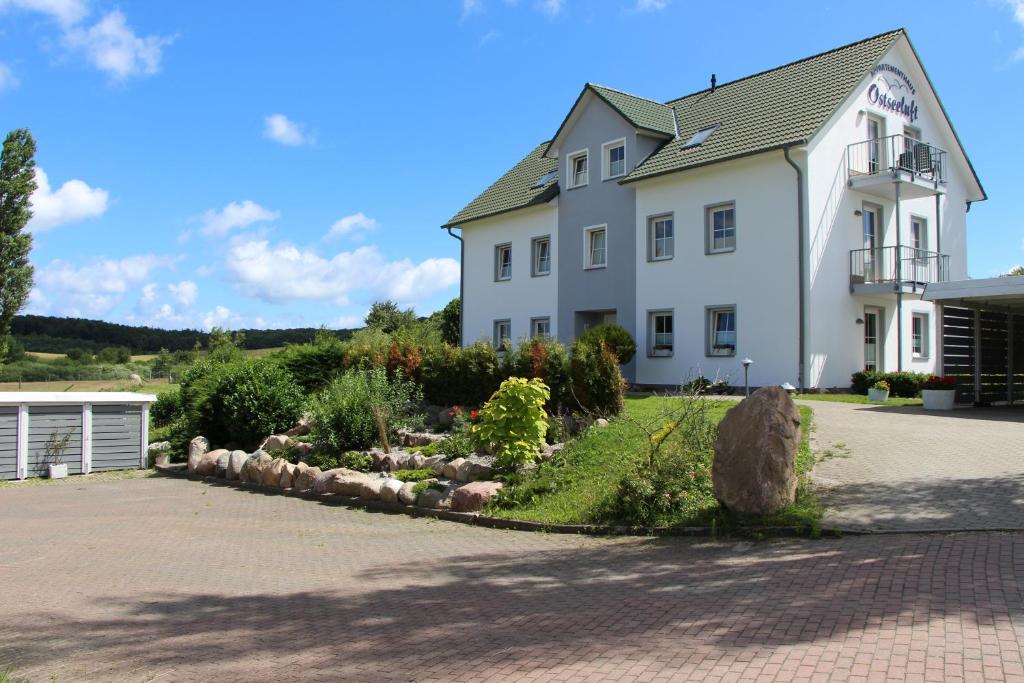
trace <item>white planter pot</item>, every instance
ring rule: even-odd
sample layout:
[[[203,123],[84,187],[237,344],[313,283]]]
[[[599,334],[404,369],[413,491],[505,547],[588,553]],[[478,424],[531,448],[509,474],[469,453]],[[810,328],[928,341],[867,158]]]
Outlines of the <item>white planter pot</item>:
[[[65,462],[61,464],[52,464],[48,465],[48,475],[50,479],[60,479],[68,477],[68,466]]]
[[[954,406],[955,390],[922,390],[923,406],[925,410],[952,410]]]
[[[868,393],[868,401],[880,403],[887,401],[889,397],[889,390],[877,390],[873,388],[869,388]]]

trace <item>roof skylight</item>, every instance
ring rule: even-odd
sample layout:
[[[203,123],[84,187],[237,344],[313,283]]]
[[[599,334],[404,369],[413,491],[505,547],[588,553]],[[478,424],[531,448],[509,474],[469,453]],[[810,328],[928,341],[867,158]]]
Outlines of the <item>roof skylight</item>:
[[[531,187],[534,188],[538,188],[542,187],[553,179],[558,177],[558,170],[553,170],[546,173],[539,178]]]
[[[715,124],[703,128],[699,130],[683,145],[682,149],[687,149],[697,147],[701,145],[716,131],[720,124]]]

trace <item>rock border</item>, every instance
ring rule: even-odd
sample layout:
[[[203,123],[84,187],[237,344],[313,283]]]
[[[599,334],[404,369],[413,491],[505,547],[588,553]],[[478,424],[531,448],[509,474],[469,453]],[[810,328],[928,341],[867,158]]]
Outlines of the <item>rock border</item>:
[[[214,476],[188,473],[186,462],[167,465],[157,465],[156,470],[159,474],[233,488],[305,499],[326,504],[403,514],[414,517],[425,517],[500,530],[602,536],[673,537],[716,537],[715,529],[709,526],[693,527],[660,527],[554,524],[492,517],[473,512],[460,512],[373,500],[333,493],[318,493],[311,489],[300,491],[226,479]],[[761,534],[774,538],[807,538],[806,531],[796,527],[763,527],[749,529],[750,534]],[[874,532],[843,531],[832,529],[820,529],[820,537],[840,537],[846,535],[867,535]],[[743,538],[735,536],[722,536],[722,538]]]

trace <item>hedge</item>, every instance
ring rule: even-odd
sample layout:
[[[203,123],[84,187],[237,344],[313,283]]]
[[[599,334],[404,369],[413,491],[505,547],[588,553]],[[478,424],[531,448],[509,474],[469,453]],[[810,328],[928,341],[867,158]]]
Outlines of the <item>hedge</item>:
[[[887,372],[862,371],[853,373],[851,383],[851,392],[866,395],[869,388],[879,381],[886,381],[889,385],[893,396],[905,398],[914,398],[919,394],[922,385],[929,379],[930,375],[926,373],[919,373],[906,371],[902,372]]]

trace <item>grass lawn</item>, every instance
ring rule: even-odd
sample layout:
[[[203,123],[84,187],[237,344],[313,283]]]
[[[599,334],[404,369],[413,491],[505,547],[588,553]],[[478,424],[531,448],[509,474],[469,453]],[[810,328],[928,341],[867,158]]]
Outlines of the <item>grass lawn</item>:
[[[511,497],[505,507],[491,509],[489,513],[499,517],[552,524],[629,523],[629,520],[609,520],[605,511],[608,501],[617,496],[620,483],[645,457],[646,437],[635,425],[616,419],[608,428],[591,428],[563,451],[562,460],[541,466],[518,487],[523,495]],[[811,411],[805,406],[800,406],[804,426],[802,442],[797,458],[799,484],[796,505],[770,518],[742,518],[722,510],[710,491],[711,453],[694,459],[694,469],[698,473],[687,506],[671,517],[659,520],[659,526],[713,526],[725,533],[765,526],[798,526],[812,532],[816,530],[822,510],[810,488],[808,477],[814,462],[808,439]],[[664,402],[682,399],[651,396],[626,398],[626,415],[639,420],[654,420],[664,411]],[[734,404],[730,401],[708,401],[709,416],[717,423]]]
[[[837,393],[833,394],[820,393],[816,394],[800,394],[794,397],[802,400],[825,401],[871,405],[894,406],[919,406],[923,404],[922,398],[907,398],[891,397],[885,402],[875,402],[869,401],[867,395]]]

